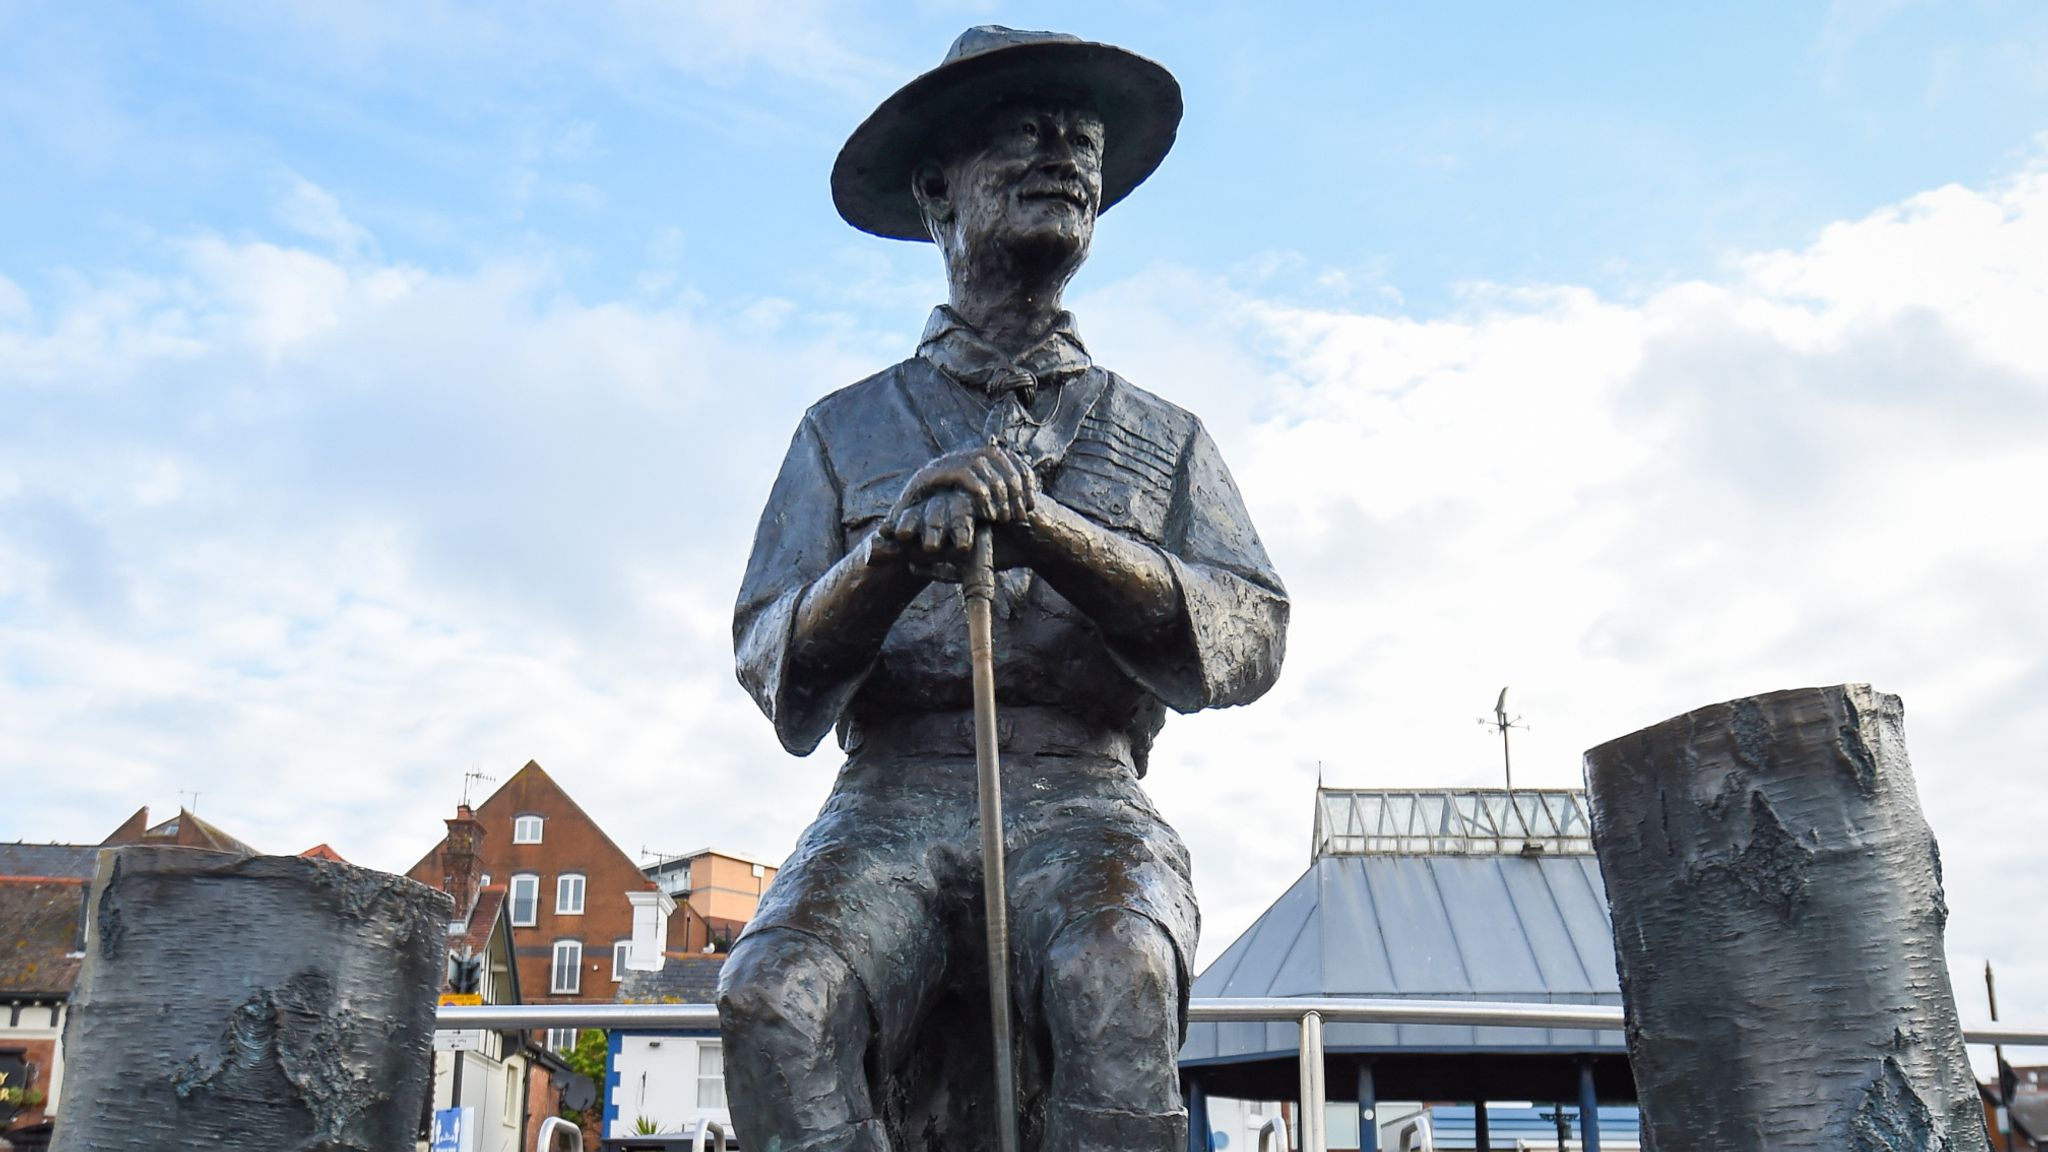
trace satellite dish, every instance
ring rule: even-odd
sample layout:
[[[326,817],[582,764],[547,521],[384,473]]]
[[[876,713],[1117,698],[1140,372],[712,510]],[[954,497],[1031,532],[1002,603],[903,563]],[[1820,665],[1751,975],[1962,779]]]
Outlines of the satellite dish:
[[[579,1074],[571,1074],[561,1082],[561,1107],[584,1112],[594,1106],[597,1100],[597,1091],[594,1083],[589,1077]]]

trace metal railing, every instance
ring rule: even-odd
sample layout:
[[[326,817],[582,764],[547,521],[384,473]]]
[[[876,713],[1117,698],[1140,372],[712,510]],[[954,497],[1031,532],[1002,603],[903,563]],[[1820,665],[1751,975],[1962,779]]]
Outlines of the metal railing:
[[[1196,998],[1189,1003],[1189,1023],[1264,1022],[1297,1022],[1312,1011],[1327,1023],[1397,1024],[1619,1031],[1625,1026],[1621,1007],[1607,1005],[1347,997],[1270,997],[1266,998]],[[441,1007],[437,1027],[441,1030],[533,1030],[560,1028],[715,1030],[719,1022],[714,1004],[532,1004]],[[1979,1023],[1963,1028],[1966,1043],[2048,1047],[2048,1028]]]
[[[535,1144],[535,1152],[582,1152],[582,1131],[561,1117],[549,1117],[544,1120],[538,1132]]]
[[[707,1136],[716,1133],[717,1142],[713,1147],[721,1152],[725,1148],[728,1132],[725,1124],[714,1118],[703,1118],[698,1125],[692,1141],[691,1152],[705,1152]]]
[[[1289,1152],[1287,1124],[1283,1116],[1274,1116],[1265,1119],[1256,1129],[1256,1152]]]
[[[1267,998],[1200,998],[1189,1001],[1189,1023],[1293,1022],[1300,1028],[1300,1152],[1325,1152],[1325,1070],[1322,1027],[1327,1023],[1427,1025],[1617,1031],[1625,1027],[1622,1007],[1609,1005],[1343,997],[1271,997]],[[713,1030],[720,1024],[715,1004],[563,1004],[557,1005],[452,1006],[439,1009],[438,1029],[533,1030],[556,1028],[593,1028],[639,1030]],[[1964,1027],[1965,1043],[2048,1047],[2048,1029],[1993,1024]]]

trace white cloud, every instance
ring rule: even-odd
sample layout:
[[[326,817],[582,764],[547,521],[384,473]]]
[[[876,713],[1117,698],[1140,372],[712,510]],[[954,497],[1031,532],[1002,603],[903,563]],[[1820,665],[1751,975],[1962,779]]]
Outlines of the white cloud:
[[[286,187],[278,199],[276,213],[280,223],[297,233],[325,242],[334,253],[344,260],[354,260],[371,241],[370,234],[344,212],[338,199],[327,190],[297,174],[286,174]]]
[[[1993,957],[2031,1019],[2048,1013],[2048,936],[2009,915],[2014,882],[2046,864],[2032,826],[2048,791],[2035,766],[2048,750],[2048,606],[2038,592],[2048,529],[2036,506],[2048,482],[2048,370],[2038,331],[2048,291],[2048,182],[2037,167],[1985,191],[1950,186],[1828,230],[1807,248],[1740,259],[1724,281],[1677,284],[1630,305],[1578,291],[1473,291],[1462,314],[1430,321],[1279,306],[1185,272],[1103,288],[1083,308],[1094,344],[1120,370],[1208,414],[1297,602],[1288,671],[1269,700],[1243,713],[1178,720],[1161,742],[1153,784],[1202,861],[1213,956],[1305,862],[1316,765],[1339,785],[1497,784],[1499,745],[1474,723],[1506,682],[1534,730],[1516,737],[1519,783],[1575,785],[1581,750],[1698,705],[1776,688],[1866,679],[1906,697],[1921,796],[1944,846],[1958,974]]]
[[[1164,267],[1075,301],[1092,346],[1113,368],[1203,414],[1223,446],[1297,602],[1289,665],[1279,689],[1256,708],[1174,720],[1157,751],[1151,787],[1194,847],[1212,956],[1304,866],[1316,765],[1338,784],[1493,783],[1498,748],[1474,723],[1504,682],[1534,726],[1516,745],[1522,783],[1572,785],[1583,748],[1695,706],[1776,687],[1864,679],[1906,696],[1922,797],[1945,846],[1959,975],[1987,955],[2000,963],[2015,1016],[2048,1017],[2048,933],[2008,910],[2018,880],[2038,875],[2048,613],[2037,590],[2048,547],[2037,494],[2048,489],[2048,364],[2031,324],[2048,293],[2048,180],[2033,169],[1991,189],[1944,188],[1828,231],[1807,247],[1738,259],[1725,276],[1618,303],[1579,289],[1474,289],[1457,315],[1426,319],[1287,305],[1233,282]],[[137,803],[196,787],[222,825],[274,851],[328,841],[363,863],[402,869],[426,848],[472,763],[503,776],[531,756],[547,764],[628,849],[719,841],[769,854],[785,851],[829,786],[830,756],[788,760],[731,679],[727,612],[760,501],[797,413],[821,393],[873,370],[888,341],[840,316],[793,315],[786,302],[583,303],[541,269],[503,264],[456,277],[381,262],[336,207],[293,225],[331,249],[193,237],[175,273],[84,281],[45,299],[0,295],[0,474],[0,764],[45,784],[13,791],[0,835],[97,837]]]

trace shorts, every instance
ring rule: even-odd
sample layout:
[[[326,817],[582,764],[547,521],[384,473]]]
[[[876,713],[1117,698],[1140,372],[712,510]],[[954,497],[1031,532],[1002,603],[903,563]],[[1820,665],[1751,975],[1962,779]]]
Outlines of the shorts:
[[[928,723],[911,739],[868,738],[855,747],[822,810],[779,872],[742,938],[776,927],[807,934],[832,948],[853,970],[869,997],[883,1057],[893,1063],[907,1051],[932,1005],[947,991],[986,987],[986,944],[975,760],[956,740],[932,740]],[[1107,909],[1125,909],[1155,922],[1172,942],[1178,959],[1182,1028],[1199,924],[1186,848],[1143,793],[1126,742],[1074,739],[1070,724],[1046,724],[1024,710],[1004,719],[1004,813],[1014,1009],[1026,1032],[1039,1029],[1044,957],[1059,931],[1076,920]]]

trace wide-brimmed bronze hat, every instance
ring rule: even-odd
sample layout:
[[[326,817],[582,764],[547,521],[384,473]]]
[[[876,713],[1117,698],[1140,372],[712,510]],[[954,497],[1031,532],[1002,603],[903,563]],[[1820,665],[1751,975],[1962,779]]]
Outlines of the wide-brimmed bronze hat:
[[[1162,65],[1126,50],[1064,34],[983,26],[962,33],[938,67],[916,78],[885,100],[853,133],[835,160],[831,180],[834,202],[842,216],[857,228],[886,238],[930,240],[911,190],[912,172],[946,136],[1003,98],[1034,97],[1071,100],[1104,120],[1103,211],[1121,200],[1156,169],[1174,142],[1183,107],[1179,84]]]

